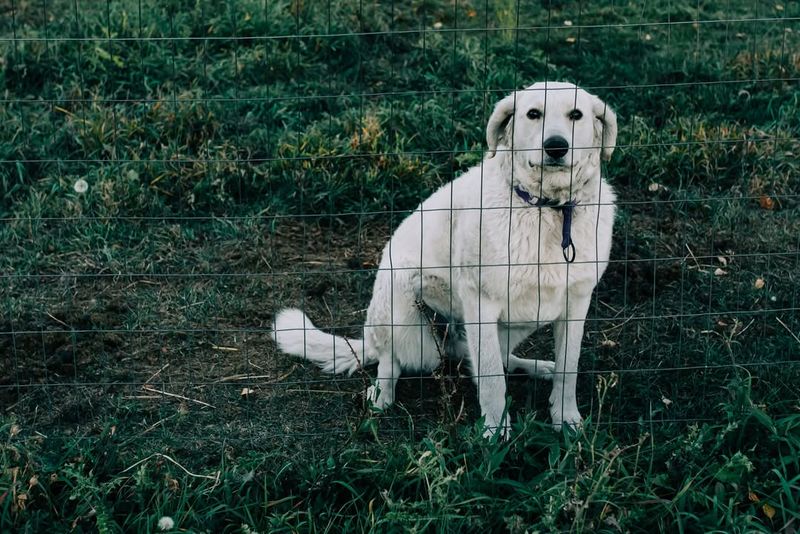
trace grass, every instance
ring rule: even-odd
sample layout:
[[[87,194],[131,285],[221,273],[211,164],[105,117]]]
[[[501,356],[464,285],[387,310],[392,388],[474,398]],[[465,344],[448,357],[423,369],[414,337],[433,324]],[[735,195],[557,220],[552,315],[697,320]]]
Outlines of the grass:
[[[155,531],[162,516],[173,517],[176,531],[309,531],[794,531],[800,521],[800,318],[798,314],[800,123],[800,12],[794,3],[649,1],[383,2],[120,0],[97,2],[15,0],[0,7],[0,442],[0,531]],[[603,97],[620,113],[620,147],[606,170],[621,200],[611,267],[597,290],[584,341],[578,396],[589,423],[580,435],[556,434],[546,424],[548,387],[518,376],[509,380],[516,427],[510,443],[490,443],[480,438],[474,387],[459,367],[445,364],[433,377],[405,377],[398,386],[399,405],[379,417],[363,409],[366,375],[334,380],[276,353],[267,334],[273,311],[301,303],[322,326],[357,334],[382,245],[407,211],[438,186],[482,159],[483,127],[494,102],[510,90],[542,78],[573,80]],[[547,332],[535,336],[522,352],[531,357],[552,344]],[[85,194],[73,189],[80,178],[89,184]]]

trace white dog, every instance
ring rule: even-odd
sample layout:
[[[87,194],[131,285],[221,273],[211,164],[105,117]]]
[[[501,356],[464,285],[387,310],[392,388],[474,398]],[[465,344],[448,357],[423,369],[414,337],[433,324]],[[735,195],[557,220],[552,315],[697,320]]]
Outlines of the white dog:
[[[284,352],[311,360],[328,373],[352,373],[360,367],[377,363],[377,381],[368,391],[368,399],[380,409],[393,403],[396,381],[403,372],[430,372],[440,365],[442,354],[467,361],[476,380],[487,436],[499,431],[507,437],[510,421],[506,408],[506,384],[504,369],[521,370],[532,376],[553,380],[549,411],[555,428],[582,424],[576,400],[576,377],[585,320],[594,288],[608,265],[615,211],[615,193],[601,175],[601,159],[609,160],[615,147],[617,128],[615,113],[597,97],[569,83],[541,82],[507,96],[496,105],[487,125],[488,154],[482,163],[438,190],[402,222],[384,249],[367,314],[363,340],[349,340],[321,332],[300,309],[284,309],[274,319],[273,338]],[[553,322],[555,341],[554,361],[522,359],[511,352],[536,329]],[[443,341],[430,326],[426,308],[449,319],[452,326]]]

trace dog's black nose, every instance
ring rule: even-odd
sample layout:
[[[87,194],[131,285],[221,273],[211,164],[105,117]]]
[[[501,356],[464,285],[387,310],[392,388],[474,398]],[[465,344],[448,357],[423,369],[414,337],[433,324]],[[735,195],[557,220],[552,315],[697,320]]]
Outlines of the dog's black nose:
[[[548,156],[554,159],[559,159],[563,157],[567,154],[569,148],[569,144],[567,140],[560,136],[554,136],[544,140],[543,147]]]

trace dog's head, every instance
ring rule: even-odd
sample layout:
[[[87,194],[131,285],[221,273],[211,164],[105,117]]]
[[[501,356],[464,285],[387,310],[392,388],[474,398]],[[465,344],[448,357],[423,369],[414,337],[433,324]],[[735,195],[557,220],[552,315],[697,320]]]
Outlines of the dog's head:
[[[601,157],[606,160],[610,159],[615,147],[617,134],[617,122],[615,113],[599,98],[570,83],[558,82],[541,82],[507,96],[496,105],[487,125],[487,138],[490,159],[499,150],[509,151],[516,169],[523,170],[537,182],[539,176],[572,176],[576,169],[589,165],[598,166]]]

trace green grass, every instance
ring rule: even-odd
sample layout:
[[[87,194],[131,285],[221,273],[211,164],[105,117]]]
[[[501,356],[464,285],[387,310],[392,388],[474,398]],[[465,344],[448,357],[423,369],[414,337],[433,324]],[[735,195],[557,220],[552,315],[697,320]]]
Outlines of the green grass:
[[[0,10],[0,531],[157,531],[159,517],[171,516],[177,530],[214,532],[421,531],[790,532],[800,524],[800,320],[799,309],[800,12],[796,3],[651,1],[385,2],[155,0],[94,2],[13,0]],[[397,406],[381,417],[366,413],[361,400],[367,375],[334,381],[275,352],[267,333],[274,310],[301,303],[322,326],[357,334],[382,245],[404,215],[435,188],[482,159],[483,128],[494,101],[513,89],[544,78],[570,80],[592,89],[619,112],[621,145],[606,170],[621,199],[612,262],[590,310],[577,393],[588,424],[580,435],[556,434],[546,425],[548,387],[517,376],[509,379],[516,429],[508,444],[481,439],[474,388],[460,369],[446,365],[432,377],[401,379]],[[522,350],[531,357],[552,344],[546,331]],[[89,183],[86,194],[73,190],[79,178]]]
[[[567,530],[611,531],[700,530],[769,532],[798,518],[800,419],[797,415],[772,419],[750,401],[747,383],[731,383],[732,400],[721,408],[717,424],[662,425],[656,430],[638,424],[639,438],[624,442],[603,427],[601,416],[580,436],[558,435],[529,417],[515,426],[515,437],[508,443],[486,443],[480,436],[480,428],[463,425],[448,432],[441,428],[416,441],[379,438],[369,432],[369,422],[345,445],[322,461],[306,464],[288,461],[277,455],[253,454],[230,462],[222,453],[217,464],[201,473],[188,473],[173,457],[159,454],[134,461],[111,426],[87,443],[76,441],[65,447],[44,437],[23,438],[11,424],[4,425],[3,463],[9,471],[2,488],[5,496],[3,519],[6,525],[23,524],[34,531],[51,527],[53,521],[67,529],[152,531],[162,514],[174,518],[178,527],[206,531],[261,529],[265,531],[356,530],[425,530],[448,531],[503,529],[513,532]],[[615,376],[598,384],[600,398],[614,390]]]

